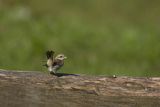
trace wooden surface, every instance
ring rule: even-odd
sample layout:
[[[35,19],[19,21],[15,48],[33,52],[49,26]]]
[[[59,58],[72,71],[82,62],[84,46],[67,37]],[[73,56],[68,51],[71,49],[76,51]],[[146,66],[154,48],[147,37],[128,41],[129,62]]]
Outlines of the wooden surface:
[[[79,75],[58,73],[59,77],[45,73],[37,72],[22,72],[12,71],[0,70],[0,107],[58,107],[91,107],[89,106],[96,107],[136,107],[134,106],[143,107],[160,107],[160,78],[158,77],[147,78],[143,77],[119,77],[113,78],[115,77],[99,76],[93,76]]]

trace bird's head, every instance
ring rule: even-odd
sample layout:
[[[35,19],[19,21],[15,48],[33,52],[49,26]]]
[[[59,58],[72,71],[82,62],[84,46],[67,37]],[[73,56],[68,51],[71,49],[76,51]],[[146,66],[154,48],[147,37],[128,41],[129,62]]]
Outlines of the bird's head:
[[[55,59],[62,60],[67,59],[67,57],[63,54],[58,54],[55,58]]]

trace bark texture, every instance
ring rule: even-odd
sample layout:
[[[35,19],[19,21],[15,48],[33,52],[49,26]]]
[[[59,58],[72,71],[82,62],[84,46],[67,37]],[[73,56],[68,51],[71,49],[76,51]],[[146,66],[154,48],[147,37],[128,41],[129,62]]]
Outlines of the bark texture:
[[[0,70],[0,107],[58,107],[129,107],[133,106],[133,107],[137,106],[142,107],[159,107],[160,103],[160,77],[149,77],[151,78],[143,77],[118,77],[96,76],[79,75],[71,74],[65,74],[61,73],[57,74],[57,76],[45,73],[39,72],[28,72],[22,71],[24,72],[12,71]]]

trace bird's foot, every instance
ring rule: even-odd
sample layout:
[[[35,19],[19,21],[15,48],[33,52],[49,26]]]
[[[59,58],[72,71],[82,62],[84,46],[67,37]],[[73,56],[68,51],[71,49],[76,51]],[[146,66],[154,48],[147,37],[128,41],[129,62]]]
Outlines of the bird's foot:
[[[52,75],[56,75],[56,73],[52,71],[52,72],[49,73]]]

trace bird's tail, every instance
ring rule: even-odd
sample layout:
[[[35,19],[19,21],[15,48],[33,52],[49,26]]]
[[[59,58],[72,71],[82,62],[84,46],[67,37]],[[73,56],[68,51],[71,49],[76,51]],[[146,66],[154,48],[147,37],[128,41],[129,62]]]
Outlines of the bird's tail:
[[[53,60],[54,51],[50,50],[52,51],[47,51],[46,53],[47,59],[52,58]]]

